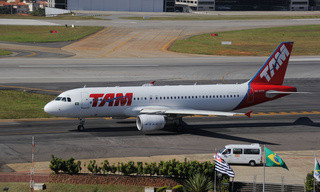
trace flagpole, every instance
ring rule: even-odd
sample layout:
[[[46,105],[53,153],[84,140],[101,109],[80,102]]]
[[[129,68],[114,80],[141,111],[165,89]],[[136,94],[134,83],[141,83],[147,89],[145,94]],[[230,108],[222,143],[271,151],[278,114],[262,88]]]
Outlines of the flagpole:
[[[214,192],[217,192],[217,186],[216,188],[217,184],[217,171],[214,171]]]
[[[265,145],[264,146],[264,159],[265,161],[263,162],[264,168],[263,183],[263,192],[265,192],[265,171],[266,158]]]
[[[314,192],[315,192],[315,182],[316,178],[314,177],[314,173],[313,175],[313,180],[314,178],[313,186]],[[314,152],[314,159],[316,159],[315,154]],[[316,163],[316,160],[315,161]],[[314,167],[314,169],[315,169],[315,168]],[[315,173],[315,170],[314,171]]]

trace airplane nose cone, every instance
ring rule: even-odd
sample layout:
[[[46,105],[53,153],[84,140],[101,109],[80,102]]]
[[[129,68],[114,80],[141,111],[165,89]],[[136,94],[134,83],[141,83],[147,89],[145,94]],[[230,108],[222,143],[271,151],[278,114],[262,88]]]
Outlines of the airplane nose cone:
[[[52,103],[53,102],[51,102],[47,103],[44,107],[44,111],[49,114],[51,115],[55,115],[56,110],[55,109]]]

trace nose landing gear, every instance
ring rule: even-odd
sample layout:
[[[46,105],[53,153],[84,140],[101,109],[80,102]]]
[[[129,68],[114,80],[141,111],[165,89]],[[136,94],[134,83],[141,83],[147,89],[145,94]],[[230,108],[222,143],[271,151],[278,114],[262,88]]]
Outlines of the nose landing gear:
[[[79,124],[77,128],[79,132],[83,132],[85,129],[84,125],[85,121],[85,118],[79,118]]]

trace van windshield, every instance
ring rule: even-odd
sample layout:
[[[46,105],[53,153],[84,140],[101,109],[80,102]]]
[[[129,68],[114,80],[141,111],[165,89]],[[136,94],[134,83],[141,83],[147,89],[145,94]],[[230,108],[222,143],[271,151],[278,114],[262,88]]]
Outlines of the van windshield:
[[[226,149],[225,147],[218,153],[222,154]]]

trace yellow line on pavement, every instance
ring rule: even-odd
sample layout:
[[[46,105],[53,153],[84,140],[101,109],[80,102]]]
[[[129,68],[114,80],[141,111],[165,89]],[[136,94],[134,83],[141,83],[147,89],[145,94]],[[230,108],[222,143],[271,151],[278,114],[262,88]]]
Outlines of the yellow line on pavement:
[[[135,35],[129,39],[119,45],[113,49],[102,56],[101,55],[100,59],[104,57],[110,53],[114,51],[118,48],[125,44],[131,40],[135,37],[141,33],[139,33]]]

